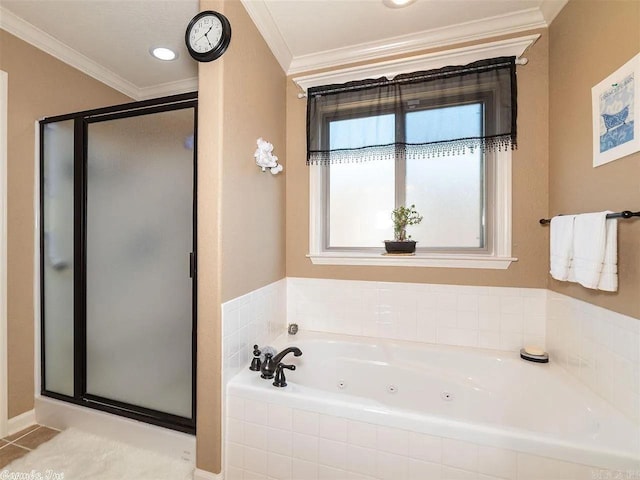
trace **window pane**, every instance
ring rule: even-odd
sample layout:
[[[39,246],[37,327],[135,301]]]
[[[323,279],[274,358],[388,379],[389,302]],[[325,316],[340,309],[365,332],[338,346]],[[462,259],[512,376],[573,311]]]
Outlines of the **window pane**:
[[[421,143],[438,141],[444,139],[478,137],[483,134],[483,105],[479,103],[467,104],[409,112],[406,116],[406,127],[407,143]]]
[[[384,239],[393,239],[393,230],[390,216],[395,203],[394,182],[394,160],[380,160],[369,162],[350,164],[338,164],[330,166],[330,218],[329,227],[330,234],[329,247],[382,247]]]
[[[393,159],[351,164],[336,164],[329,167],[329,247],[383,247],[383,240],[393,238],[393,231],[390,216],[395,204],[395,165]],[[330,122],[330,140],[331,148],[352,148],[361,146],[373,137],[378,138],[377,143],[394,143],[395,129],[395,115],[383,115]]]
[[[351,148],[356,148],[372,144],[390,144],[395,142],[395,117],[393,113],[387,115],[371,116],[335,121],[331,122],[329,131],[330,137],[330,149]]]
[[[425,217],[421,224],[409,228],[409,234],[419,242],[417,247],[424,248],[442,247],[447,248],[459,248],[464,247],[479,248],[484,246],[482,223],[484,206],[484,155],[479,149],[473,153],[438,157],[425,159],[407,160],[406,181],[406,205],[416,204],[416,209]],[[482,135],[482,104],[472,104],[407,113],[406,118],[407,139],[408,143],[430,141],[450,134],[449,129],[456,129],[459,136],[472,137]]]

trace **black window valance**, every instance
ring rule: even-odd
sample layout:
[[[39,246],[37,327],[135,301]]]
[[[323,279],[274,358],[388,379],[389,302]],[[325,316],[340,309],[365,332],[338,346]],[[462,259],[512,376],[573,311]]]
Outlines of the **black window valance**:
[[[385,77],[310,88],[307,93],[307,164],[325,164],[393,158],[401,155],[407,158],[421,158],[462,153],[480,148],[484,150],[503,150],[516,148],[517,95],[515,57],[501,57],[474,62],[464,66],[450,66],[438,69],[399,75],[390,80]],[[469,128],[468,121],[445,107],[477,104],[482,120],[480,124]],[[430,112],[430,123],[425,123],[420,132],[414,127],[410,131],[403,125],[408,114],[418,111]],[[331,137],[332,125],[344,120],[354,120],[337,136]]]

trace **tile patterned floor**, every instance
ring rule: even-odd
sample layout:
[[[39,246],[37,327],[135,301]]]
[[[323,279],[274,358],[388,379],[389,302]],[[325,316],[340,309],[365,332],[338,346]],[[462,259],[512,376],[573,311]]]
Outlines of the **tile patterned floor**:
[[[43,426],[37,425],[33,425],[23,430],[0,440],[0,469],[2,469],[14,460],[19,458],[25,455],[43,443],[51,439],[57,435],[59,431]]]

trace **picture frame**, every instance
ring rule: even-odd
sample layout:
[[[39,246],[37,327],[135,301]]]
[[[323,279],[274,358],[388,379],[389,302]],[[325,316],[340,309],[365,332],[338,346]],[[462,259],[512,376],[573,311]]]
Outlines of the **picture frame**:
[[[614,72],[592,88],[593,157],[593,168],[597,167],[629,155],[640,150],[640,122],[637,121],[640,114],[640,54],[638,54]]]

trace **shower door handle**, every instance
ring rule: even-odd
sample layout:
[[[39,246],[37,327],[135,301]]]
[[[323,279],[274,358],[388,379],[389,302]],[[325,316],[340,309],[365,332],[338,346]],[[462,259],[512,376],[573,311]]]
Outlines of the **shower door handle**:
[[[189,256],[190,268],[190,278],[194,278],[196,273],[196,263],[195,254],[194,252],[190,252]]]

